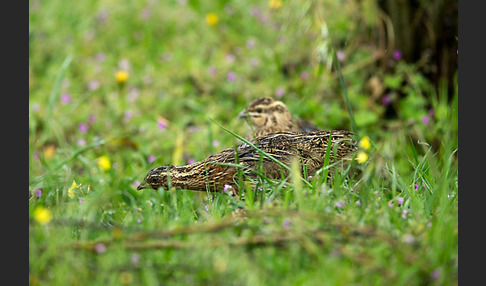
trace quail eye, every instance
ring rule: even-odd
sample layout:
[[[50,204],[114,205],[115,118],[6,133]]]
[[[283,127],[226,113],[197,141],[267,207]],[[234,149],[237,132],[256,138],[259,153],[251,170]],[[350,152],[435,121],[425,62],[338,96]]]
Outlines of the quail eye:
[[[149,183],[152,184],[156,183],[156,178],[154,177],[149,177],[148,180]]]
[[[258,113],[262,113],[263,109],[262,111],[262,108],[257,108],[256,111]]]

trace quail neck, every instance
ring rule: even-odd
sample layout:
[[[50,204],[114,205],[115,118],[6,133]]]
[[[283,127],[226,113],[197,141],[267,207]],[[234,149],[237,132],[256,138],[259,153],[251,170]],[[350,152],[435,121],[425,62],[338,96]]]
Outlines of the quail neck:
[[[294,119],[287,106],[282,102],[269,97],[261,97],[253,101],[242,111],[238,114],[238,118],[242,118],[247,119],[250,126],[247,138],[251,140],[253,136],[258,137],[266,134],[278,132],[318,131],[319,129],[313,125],[301,119],[297,120]],[[306,129],[302,129],[301,126],[305,126]]]

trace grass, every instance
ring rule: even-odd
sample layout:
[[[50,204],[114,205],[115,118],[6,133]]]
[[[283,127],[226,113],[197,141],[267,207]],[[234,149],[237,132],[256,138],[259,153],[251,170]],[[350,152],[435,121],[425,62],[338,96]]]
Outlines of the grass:
[[[68,10],[62,1],[31,1],[29,7],[29,277],[31,285],[128,284],[155,285],[323,285],[458,285],[458,189],[457,86],[451,97],[443,84],[436,89],[414,64],[391,59],[387,71],[373,65],[379,50],[379,25],[369,14],[361,15],[361,4],[341,1],[285,1],[277,10],[260,1],[214,1],[210,4],[194,1],[127,1],[122,4],[111,1],[85,1],[71,4]],[[318,179],[302,182],[294,171],[292,183],[262,179],[255,189],[248,187],[244,197],[179,190],[136,190],[136,185],[151,167],[168,164],[183,165],[235,145],[246,132],[248,127],[235,117],[256,96],[274,96],[278,92],[293,113],[325,129],[348,129],[371,139],[371,148],[359,150],[370,157],[364,164],[355,163],[346,175],[338,173],[329,185]],[[369,76],[378,76],[385,92],[374,97],[368,87]],[[130,76],[126,82],[116,82],[115,75],[118,70],[126,70]],[[206,24],[206,16],[214,12],[219,19],[214,26]],[[99,164],[102,156],[108,158],[110,166]],[[335,54],[339,50],[347,56],[340,61]],[[366,13],[374,12],[368,0]],[[383,105],[385,95],[391,101]]]

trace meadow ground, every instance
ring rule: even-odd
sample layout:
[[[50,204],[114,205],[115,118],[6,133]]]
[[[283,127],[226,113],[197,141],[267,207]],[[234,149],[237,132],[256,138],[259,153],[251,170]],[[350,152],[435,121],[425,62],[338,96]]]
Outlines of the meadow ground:
[[[405,63],[398,48],[386,47],[379,14],[370,1],[212,1],[211,5],[193,1],[82,1],[74,2],[29,0],[29,279],[31,285],[116,285],[120,284],[167,285],[456,285],[458,277],[458,89],[449,94],[444,83],[436,89],[420,71],[424,63]],[[292,113],[325,129],[353,129],[361,140],[362,163],[355,162],[350,173],[343,177],[338,174],[330,185],[314,181],[309,184],[264,181],[241,198],[222,193],[213,194],[183,190],[135,190],[149,169],[164,164],[182,165],[197,161],[240,142],[224,128],[244,136],[247,126],[237,115],[250,101],[259,96],[274,96],[287,104]]]

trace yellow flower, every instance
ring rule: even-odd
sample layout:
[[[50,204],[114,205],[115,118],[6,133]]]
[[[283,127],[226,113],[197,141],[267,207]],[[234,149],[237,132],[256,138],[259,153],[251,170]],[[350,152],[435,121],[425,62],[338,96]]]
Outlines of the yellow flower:
[[[71,186],[68,190],[68,196],[72,199],[73,199],[75,195],[75,191],[74,190],[82,186],[81,185],[81,184],[77,185],[74,179],[73,182]]]
[[[357,159],[358,163],[362,164],[363,163],[367,161],[368,159],[368,154],[364,152],[360,152],[359,154],[358,152]]]
[[[113,227],[112,234],[113,238],[118,239],[122,237],[123,233],[122,229],[119,227],[115,227],[114,229]]]
[[[366,150],[370,148],[371,146],[370,140],[368,136],[365,136],[360,140],[359,145],[360,147]]]
[[[131,273],[127,272],[121,272],[120,275],[120,282],[123,284],[131,284],[133,281],[133,275]]]
[[[105,155],[104,155],[99,158],[98,159],[98,164],[102,169],[106,171],[111,169],[111,163],[109,158]]]
[[[54,156],[56,151],[56,147],[54,145],[50,145],[46,147],[43,152],[44,156],[44,158],[49,159],[50,159]]]
[[[52,218],[52,216],[51,211],[41,206],[40,206],[35,209],[33,214],[35,219],[36,220],[42,225],[44,225],[50,222]]]
[[[272,9],[279,9],[282,5],[282,1],[280,0],[269,0],[269,7]]]
[[[128,80],[129,76],[128,72],[124,70],[121,70],[116,73],[116,81],[121,84],[125,83]]]
[[[206,20],[207,24],[211,26],[215,26],[218,22],[218,16],[214,13],[210,13],[206,15]]]

